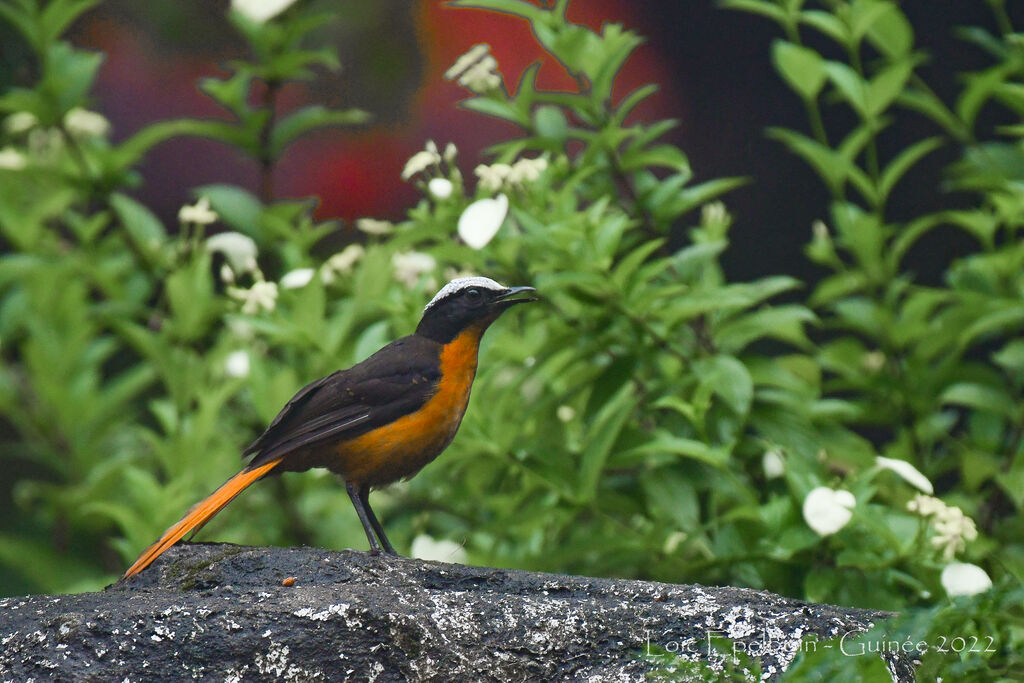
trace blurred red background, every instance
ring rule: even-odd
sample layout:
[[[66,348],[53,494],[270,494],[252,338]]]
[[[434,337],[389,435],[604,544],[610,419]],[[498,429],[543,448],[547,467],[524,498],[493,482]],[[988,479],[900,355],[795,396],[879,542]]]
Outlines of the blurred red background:
[[[528,63],[543,60],[539,84],[550,89],[571,86],[560,67],[541,53],[525,21],[478,10],[453,9],[436,0],[377,0],[371,3],[321,3],[342,15],[317,38],[339,48],[343,71],[287,88],[280,101],[285,109],[310,101],[365,109],[375,117],[369,126],[317,133],[293,145],[278,167],[274,183],[278,196],[319,196],[318,217],[349,220],[363,216],[397,219],[418,199],[416,189],[399,179],[403,163],[429,139],[459,146],[459,165],[469,178],[486,145],[516,133],[509,126],[455,106],[467,93],[441,76],[457,57],[476,43],[488,42],[511,89]],[[673,117],[681,124],[668,138],[688,153],[697,179],[743,175],[754,182],[726,196],[737,223],[724,263],[732,277],[753,277],[782,271],[809,281],[818,274],[801,254],[813,220],[827,215],[827,197],[816,177],[800,161],[763,136],[768,125],[807,129],[801,102],[780,83],[769,62],[770,43],[779,34],[764,18],[720,9],[713,0],[575,0],[569,4],[569,18],[597,29],[606,21],[618,21],[649,39],[628,61],[618,82],[617,95],[650,81],[662,87],[636,114],[646,120]],[[174,116],[225,116],[195,87],[198,78],[223,73],[220,65],[245,55],[245,47],[225,18],[228,2],[108,0],[86,14],[74,27],[72,41],[107,53],[96,92],[96,108],[112,119],[115,139],[123,139],[149,122]],[[191,200],[190,189],[206,183],[234,183],[256,190],[257,166],[224,146],[204,140],[176,139],[153,150],[141,169],[146,184],[137,193],[171,224],[178,207]],[[941,13],[931,10],[931,3],[903,3],[926,59],[919,70],[939,93],[949,98],[957,91],[956,72],[986,66],[985,55],[954,37],[955,26],[992,24],[985,3],[949,3]],[[891,213],[897,219],[965,200],[940,195],[941,165],[955,159],[951,146],[930,156],[933,165],[919,167],[902,182]],[[949,234],[920,248],[922,278],[937,277],[946,262],[966,246],[964,237]],[[886,133],[883,155],[936,132],[933,125],[905,111]],[[835,106],[830,120],[848,126],[842,106]]]

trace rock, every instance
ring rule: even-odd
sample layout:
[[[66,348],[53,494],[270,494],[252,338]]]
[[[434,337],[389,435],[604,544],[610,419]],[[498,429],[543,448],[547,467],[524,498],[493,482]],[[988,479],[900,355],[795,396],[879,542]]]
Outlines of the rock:
[[[804,603],[760,591],[580,577],[445,564],[357,552],[301,548],[246,547],[223,544],[178,544],[140,575],[97,593],[0,599],[0,680],[169,681],[186,679],[225,680],[522,681],[557,680],[644,681],[647,671],[686,668],[689,659],[721,669],[733,647],[755,656],[765,677],[774,677],[786,667],[803,643],[863,631],[887,613]],[[913,662],[894,653],[886,662],[895,681],[913,681]]]

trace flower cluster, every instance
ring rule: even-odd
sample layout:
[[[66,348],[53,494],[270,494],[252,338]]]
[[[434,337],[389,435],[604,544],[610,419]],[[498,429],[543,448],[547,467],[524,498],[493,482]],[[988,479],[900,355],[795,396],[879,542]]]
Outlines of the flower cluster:
[[[977,528],[973,520],[958,507],[948,505],[938,498],[928,495],[918,494],[915,498],[907,503],[907,509],[930,521],[936,533],[929,541],[933,547],[942,551],[944,559],[949,560],[957,553],[965,549],[967,542],[975,540],[978,535]]]
[[[18,171],[23,170],[33,162],[42,165],[51,165],[57,162],[69,141],[81,142],[91,139],[104,139],[109,135],[111,128],[110,122],[101,114],[77,106],[66,113],[60,125],[53,127],[42,126],[35,115],[28,111],[15,112],[3,119],[3,131],[18,143],[0,149],[0,169]]]
[[[454,65],[445,72],[444,79],[449,81],[456,80],[458,84],[476,94],[483,95],[495,90],[502,85],[502,79],[497,70],[498,63],[494,57],[489,54],[490,47],[486,44],[477,44],[458,58]]]
[[[522,186],[528,183],[535,182],[548,167],[548,161],[542,157],[537,158],[521,158],[512,164],[498,163],[490,165],[478,165],[474,171],[479,180],[479,188],[490,193],[506,188]]]
[[[406,163],[401,174],[402,180],[408,180],[417,175],[434,169],[440,175],[442,162],[453,168],[457,154],[457,149],[454,144],[449,142],[442,155],[434,140],[427,140],[423,149],[412,156]]]
[[[436,267],[436,260],[431,255],[421,252],[409,251],[394,254],[392,258],[392,266],[394,270],[394,276],[396,280],[411,289],[415,287],[419,281],[421,275],[433,272]],[[437,285],[432,279],[430,289]]]

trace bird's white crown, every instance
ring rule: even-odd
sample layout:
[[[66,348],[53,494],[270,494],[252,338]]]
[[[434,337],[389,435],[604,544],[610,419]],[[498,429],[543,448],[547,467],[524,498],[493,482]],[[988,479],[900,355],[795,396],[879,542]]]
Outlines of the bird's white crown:
[[[495,281],[485,277],[476,276],[472,277],[460,278],[451,281],[442,288],[424,308],[424,313],[440,301],[458,292],[468,288],[474,287],[499,291],[505,291],[507,288]]]

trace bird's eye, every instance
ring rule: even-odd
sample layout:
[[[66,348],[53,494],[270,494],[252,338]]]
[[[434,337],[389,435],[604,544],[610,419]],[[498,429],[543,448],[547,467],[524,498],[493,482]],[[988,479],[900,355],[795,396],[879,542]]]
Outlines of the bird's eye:
[[[480,290],[475,288],[471,288],[465,291],[465,296],[467,300],[473,303],[477,303],[482,297]]]

